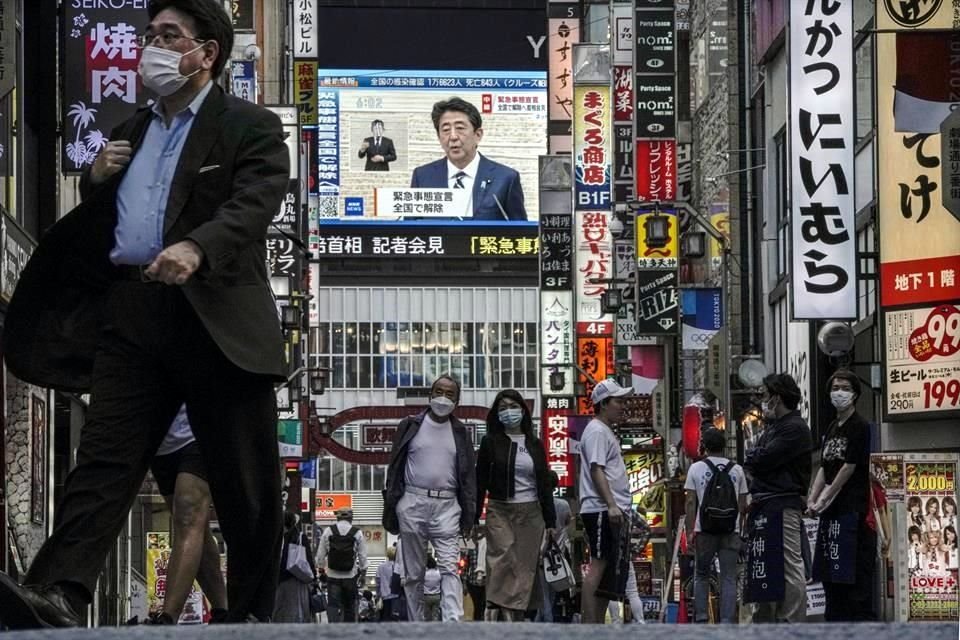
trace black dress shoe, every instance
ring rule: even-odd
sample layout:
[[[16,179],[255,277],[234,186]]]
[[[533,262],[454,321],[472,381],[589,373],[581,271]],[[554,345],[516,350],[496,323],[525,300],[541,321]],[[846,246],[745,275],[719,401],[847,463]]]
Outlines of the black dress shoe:
[[[54,627],[76,627],[80,625],[80,619],[69,603],[62,590],[56,586],[22,586],[4,573],[0,572],[0,622],[12,629],[47,628]]]

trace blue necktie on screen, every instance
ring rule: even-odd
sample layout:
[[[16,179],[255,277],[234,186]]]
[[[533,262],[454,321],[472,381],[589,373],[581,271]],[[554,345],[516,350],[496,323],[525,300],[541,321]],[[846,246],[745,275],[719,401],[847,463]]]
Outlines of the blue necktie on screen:
[[[466,172],[461,171],[454,175],[453,177],[455,180],[453,187],[455,189],[463,189],[464,187],[463,178],[467,176]]]

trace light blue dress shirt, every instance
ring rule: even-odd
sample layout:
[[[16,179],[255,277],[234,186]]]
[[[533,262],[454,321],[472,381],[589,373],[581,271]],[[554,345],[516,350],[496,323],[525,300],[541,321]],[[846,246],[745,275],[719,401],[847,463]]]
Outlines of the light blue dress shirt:
[[[152,106],[153,115],[140,147],[134,156],[118,190],[117,201],[118,222],[115,231],[115,244],[110,254],[113,264],[136,265],[149,265],[162,250],[165,215],[171,185],[183,147],[202,104],[212,87],[212,80],[201,90],[188,107],[175,116],[167,127],[158,102]]]

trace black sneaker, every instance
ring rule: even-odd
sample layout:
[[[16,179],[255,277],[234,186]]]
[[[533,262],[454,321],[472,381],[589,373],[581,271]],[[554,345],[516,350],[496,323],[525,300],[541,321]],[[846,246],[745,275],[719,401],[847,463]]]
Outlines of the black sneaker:
[[[173,625],[177,624],[170,615],[164,612],[157,612],[152,614],[151,614],[144,620],[143,624],[150,625]]]
[[[217,608],[211,609],[211,614],[209,624],[221,624],[226,623],[228,613],[227,609]]]

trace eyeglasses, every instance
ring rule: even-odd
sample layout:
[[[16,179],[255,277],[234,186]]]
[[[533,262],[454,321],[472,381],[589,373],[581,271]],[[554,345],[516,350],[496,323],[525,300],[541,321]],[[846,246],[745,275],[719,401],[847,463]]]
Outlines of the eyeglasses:
[[[138,35],[136,38],[137,45],[142,48],[153,44],[159,40],[160,45],[164,47],[169,47],[181,39],[187,39],[196,42],[207,42],[204,40],[167,31],[159,33],[146,33]]]

